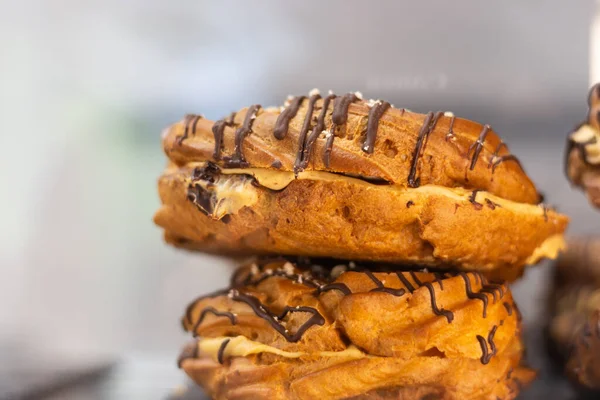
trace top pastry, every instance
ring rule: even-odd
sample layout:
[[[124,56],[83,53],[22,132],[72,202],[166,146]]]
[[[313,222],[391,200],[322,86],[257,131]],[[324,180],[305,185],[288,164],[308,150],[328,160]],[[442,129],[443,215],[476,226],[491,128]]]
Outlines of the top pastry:
[[[588,101],[589,106],[587,120],[582,123],[569,135],[566,156],[566,169],[567,175],[574,185],[575,184],[585,190],[591,203],[600,209],[600,83],[594,86],[590,91]]]
[[[281,108],[264,108],[253,105],[216,122],[192,114],[164,131],[163,145],[170,162],[159,183],[162,205],[154,220],[165,229],[167,240],[177,245],[207,251],[235,253],[272,253],[454,266],[486,271],[508,266],[518,275],[521,267],[545,257],[553,257],[561,246],[567,218],[539,204],[540,196],[517,159],[489,126],[456,117],[448,112],[416,113],[394,107],[383,100],[363,100],[359,93],[321,95],[313,90],[308,96],[290,97]]]

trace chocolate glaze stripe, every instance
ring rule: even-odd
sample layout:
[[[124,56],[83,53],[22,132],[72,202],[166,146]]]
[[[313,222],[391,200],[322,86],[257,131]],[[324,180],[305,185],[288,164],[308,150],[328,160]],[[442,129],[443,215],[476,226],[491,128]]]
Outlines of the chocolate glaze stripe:
[[[380,120],[383,115],[390,107],[390,103],[378,101],[374,106],[370,109],[368,118],[367,127],[366,137],[362,147],[362,150],[368,154],[372,154],[374,150],[374,146],[376,138]]]
[[[283,110],[279,115],[276,121],[274,129],[273,134],[276,139],[280,140],[284,139],[287,134],[289,128],[289,124],[291,120],[295,117],[299,110],[303,101],[307,97],[303,96],[299,96],[292,99],[288,107]]]
[[[414,271],[410,271],[409,273],[414,282],[416,283],[417,287],[419,287],[423,286],[423,283],[419,280]]]
[[[221,364],[222,365],[224,361],[224,352],[227,346],[231,339],[229,338],[228,338],[222,342],[219,348],[217,355],[217,359],[220,365]]]
[[[321,99],[321,97],[318,93],[310,97],[306,113],[301,130],[300,130],[298,138],[298,147],[296,160],[294,166],[294,171],[296,175],[300,170],[306,139],[312,120],[314,108],[315,104],[317,100]]]
[[[459,272],[458,275],[462,277],[465,283],[466,292],[468,299],[478,299],[482,301],[483,305],[483,318],[487,318],[487,313],[488,299],[487,295],[481,293],[477,293],[473,292],[470,279],[467,274],[463,272]]]
[[[469,197],[469,202],[473,205],[476,210],[480,210],[483,208],[483,204],[480,203],[476,201],[477,193],[478,193],[482,190],[479,189],[475,189],[477,190],[473,190],[473,191]]]
[[[482,350],[482,356],[480,360],[482,364],[486,365],[497,352],[496,346],[493,340],[497,327],[495,324],[492,329],[488,335],[487,342],[482,336],[478,335],[476,336],[478,340]],[[491,353],[488,348],[488,342],[491,350]]]
[[[503,302],[503,306],[504,306],[507,312],[508,316],[512,316],[513,310],[511,304],[507,302]]]
[[[329,132],[323,155],[323,161],[326,167],[328,168],[330,164],[330,158],[334,140],[336,127],[343,125],[347,122],[350,104],[360,99],[353,93],[348,93],[335,99],[332,115],[332,125]]]
[[[433,111],[428,113],[419,132],[412,157],[411,166],[408,177],[408,185],[413,188],[420,187],[420,178],[416,177],[417,172],[418,162],[420,159],[422,151],[429,135],[434,129],[439,119],[444,113],[440,111],[434,115]]]
[[[443,290],[443,277],[440,273],[434,272],[434,278],[435,276],[434,282],[437,282],[439,285],[441,290]]]
[[[352,293],[348,286],[343,283],[330,283],[332,284],[328,284],[320,286],[314,293],[315,297],[325,292],[335,290],[339,291],[344,295],[349,295]]]
[[[440,316],[445,316],[449,324],[454,320],[454,314],[450,311],[446,310],[442,308],[438,308],[435,295],[435,290],[431,282],[427,282],[423,284],[428,290],[430,294],[431,300],[431,306],[433,311],[435,315]]]
[[[503,147],[508,150],[507,145],[501,141],[496,148],[493,154],[488,163],[488,168],[492,167],[492,175],[498,166],[502,163],[506,161],[513,161],[517,163],[520,169],[523,169],[522,165],[517,157],[511,154],[504,155],[499,157],[499,153]]]
[[[265,306],[255,297],[251,295],[240,293],[236,290],[232,290],[229,295],[232,300],[242,302],[248,305],[258,317],[262,318],[266,321],[289,342],[296,342],[300,340],[305,331],[314,325],[322,325],[326,322],[324,318],[315,308],[309,307],[285,307],[283,311],[280,315],[276,315],[267,310]],[[290,335],[288,331],[278,320],[285,318],[286,314],[295,312],[303,312],[313,314],[310,318],[298,328],[295,334]]]
[[[378,279],[374,274],[374,273],[367,269],[361,271],[366,274],[375,284],[377,287],[369,291],[372,292],[381,292],[391,294],[395,296],[403,296],[406,292],[403,288],[398,289],[386,287],[383,282]]]
[[[186,323],[192,324],[192,313],[198,302],[208,298],[212,298],[227,294],[229,291],[229,289],[222,289],[199,297],[192,301],[187,307],[185,313],[183,322],[188,322]]]
[[[475,168],[478,159],[484,144],[486,137],[491,130],[491,126],[486,124],[482,129],[478,138],[476,142],[471,145],[468,150],[467,155],[468,156],[473,152],[469,169],[472,170]]]
[[[206,315],[210,313],[218,317],[227,317],[230,321],[232,325],[236,325],[237,321],[236,315],[231,312],[217,310],[213,307],[210,306],[203,309],[200,315],[198,321],[194,325],[192,329],[192,333],[194,337],[198,336],[197,330],[203,321]]]
[[[180,147],[182,145],[183,141],[189,137],[190,129],[193,135],[195,135],[198,121],[203,117],[200,115],[187,114],[184,119],[184,134],[177,138],[176,142]],[[189,128],[191,124],[191,129]]]
[[[228,119],[222,119],[215,122],[212,128],[215,144],[213,155],[213,160],[220,160],[225,127],[230,127],[234,126],[234,121],[236,113],[232,112]]]
[[[498,300],[498,296],[501,300],[503,298],[505,293],[503,285],[499,284],[485,284],[480,291],[480,292],[484,293],[488,293],[492,294],[494,303]]]
[[[234,154],[229,158],[225,158],[225,166],[234,168],[239,167],[246,167],[248,166],[243,153],[243,141],[252,131],[252,126],[259,110],[260,110],[261,106],[256,104],[249,107],[246,113],[242,126],[235,131],[235,147]]]
[[[336,98],[335,94],[331,94],[324,98],[321,111],[318,117],[317,122],[306,142],[303,149],[301,160],[298,167],[300,171],[305,169],[308,164],[310,160],[312,151],[317,139],[325,129],[325,118],[328,111],[329,105],[332,100]]]
[[[404,285],[410,293],[413,293],[415,289],[415,288],[405,277],[403,272],[396,272],[397,275],[399,279]]]
[[[445,140],[447,141],[454,137],[455,136],[453,130],[454,125],[456,116],[452,115],[449,125],[449,129],[447,135],[446,133]]]

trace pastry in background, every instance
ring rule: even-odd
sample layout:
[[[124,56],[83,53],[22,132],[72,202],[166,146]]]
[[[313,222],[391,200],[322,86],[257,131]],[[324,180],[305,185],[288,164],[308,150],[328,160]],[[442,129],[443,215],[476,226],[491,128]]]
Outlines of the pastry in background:
[[[594,86],[590,91],[588,101],[589,109],[586,121],[581,124],[569,135],[566,153],[566,173],[571,182],[585,191],[590,202],[596,207],[600,207],[600,83]]]
[[[258,260],[238,269],[232,278],[231,287],[196,299],[188,308],[182,320],[184,328],[197,338],[184,350],[179,365],[214,399],[263,399],[267,400],[302,399],[472,399],[514,399],[522,386],[534,378],[535,372],[522,365],[523,347],[520,336],[520,315],[507,285],[490,283],[478,272],[430,272],[382,265],[300,259],[293,261],[281,258]]]
[[[164,228],[167,242],[179,247],[220,254],[257,255],[287,255],[417,264],[436,268],[478,271],[493,279],[513,280],[522,274],[524,267],[545,258],[554,258],[563,245],[563,234],[569,219],[542,204],[538,192],[517,159],[489,125],[483,125],[442,112],[422,114],[396,108],[384,101],[362,100],[360,94],[326,95],[313,91],[310,95],[290,98],[283,108],[253,105],[216,122],[192,114],[164,131],[163,147],[170,162],[158,182],[162,206],[155,215],[155,222]]]
[[[568,250],[561,256],[556,264],[556,271],[551,305],[552,317],[549,332],[564,363],[567,375],[574,381],[586,387],[594,389],[600,389],[600,237],[593,238],[589,237],[569,240]]]

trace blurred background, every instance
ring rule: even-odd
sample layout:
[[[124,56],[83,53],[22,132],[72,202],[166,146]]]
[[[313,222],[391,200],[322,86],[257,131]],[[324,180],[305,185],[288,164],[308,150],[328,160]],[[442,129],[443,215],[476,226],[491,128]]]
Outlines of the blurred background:
[[[249,104],[280,105],[288,94],[305,94],[314,87],[340,93],[359,90],[368,98],[382,98],[415,111],[450,110],[460,116],[491,124],[511,146],[550,204],[572,217],[570,235],[600,233],[600,216],[592,211],[582,193],[572,190],[564,177],[562,163],[566,135],[586,114],[588,88],[600,77],[600,4],[592,0],[566,1],[353,1],[148,1],[0,0],[0,105],[1,193],[0,223],[0,386],[7,393],[44,382],[47,370],[108,371],[106,379],[93,392],[63,392],[54,398],[164,399],[186,381],[174,362],[186,339],[178,321],[187,303],[197,295],[227,284],[232,261],[174,250],[163,243],[161,230],[152,224],[152,215],[159,205],[155,182],[166,161],[159,144],[161,129],[190,112],[216,119]],[[549,377],[539,348],[549,263],[529,271],[525,279],[515,285],[516,297],[524,313],[531,363]],[[556,393],[570,394],[569,387],[557,381],[547,385],[542,378],[531,391],[552,399]]]

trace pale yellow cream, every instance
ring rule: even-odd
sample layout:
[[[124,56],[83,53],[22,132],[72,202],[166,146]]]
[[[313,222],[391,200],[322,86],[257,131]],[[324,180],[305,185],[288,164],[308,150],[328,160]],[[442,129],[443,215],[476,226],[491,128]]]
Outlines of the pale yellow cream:
[[[243,336],[230,337],[203,338],[199,339],[197,343],[200,354],[209,355],[214,361],[218,361],[218,353],[223,341],[230,339],[223,352],[223,358],[236,357],[243,357],[254,354],[265,353],[272,353],[287,358],[298,358],[307,355],[311,355],[321,357],[342,357],[356,359],[368,356],[353,345],[351,345],[342,351],[323,351],[311,353],[303,352],[289,352],[251,340]]]
[[[600,132],[588,124],[584,124],[576,131],[571,134],[570,137],[574,142],[582,144],[590,141],[595,138],[597,142],[585,145],[586,157],[587,162],[594,164],[600,164]]]

